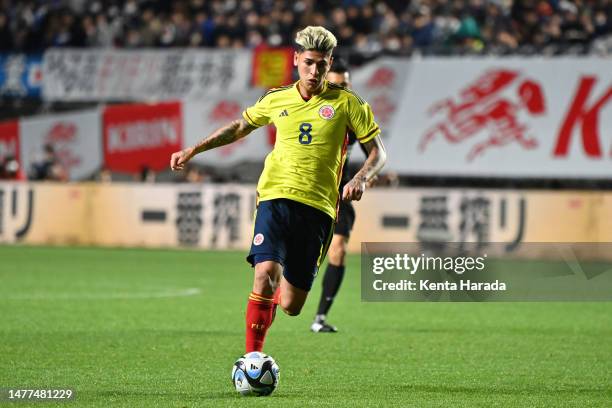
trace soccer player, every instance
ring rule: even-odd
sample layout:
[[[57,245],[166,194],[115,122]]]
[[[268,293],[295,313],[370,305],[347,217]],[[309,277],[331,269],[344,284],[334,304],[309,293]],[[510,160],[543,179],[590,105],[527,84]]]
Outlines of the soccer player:
[[[316,316],[311,326],[311,331],[322,333],[336,333],[338,328],[326,322],[326,317],[340,288],[345,272],[345,262],[346,248],[355,219],[355,211],[351,202],[342,200],[339,204],[339,209],[332,239],[328,252],[328,264],[323,279],[322,291]],[[346,64],[341,59],[335,59],[326,77],[328,81],[342,86],[351,89],[350,73]],[[352,146],[357,141],[355,133],[349,129],[348,136],[348,145],[339,188],[340,195],[345,185],[349,182],[351,178],[348,167],[348,161]],[[367,151],[361,146],[367,156]]]
[[[277,129],[275,146],[267,158],[257,186],[257,209],[252,244],[247,260],[254,268],[253,290],[249,297],[246,313],[246,352],[262,351],[266,334],[273,321],[277,304],[290,316],[298,315],[303,307],[331,238],[339,200],[360,200],[367,181],[372,179],[383,166],[386,156],[371,109],[367,103],[350,90],[324,80],[333,61],[332,52],[338,43],[334,35],[322,27],[309,26],[297,33],[294,61],[300,77],[296,83],[268,91],[255,104],[244,111],[241,118],[219,129],[194,146],[171,154],[171,169],[180,171],[189,160],[197,154],[241,139],[257,128],[273,122]],[[340,198],[338,188],[347,145],[347,128],[354,132],[358,141],[364,145],[369,153],[364,165],[345,186]]]

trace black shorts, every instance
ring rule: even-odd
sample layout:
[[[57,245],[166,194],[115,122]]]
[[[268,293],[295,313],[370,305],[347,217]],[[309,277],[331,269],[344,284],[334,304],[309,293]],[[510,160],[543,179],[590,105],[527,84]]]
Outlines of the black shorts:
[[[337,221],[335,227],[334,234],[342,235],[348,238],[349,237],[353,227],[355,219],[355,211],[353,206],[351,202],[340,201],[339,210]]]
[[[319,266],[325,256],[331,240],[333,220],[330,216],[319,210],[307,205],[289,199],[275,199],[260,202],[257,208],[252,245],[247,260],[253,266],[258,263],[270,260],[283,264],[283,275],[288,282],[301,289],[309,291],[317,274]]]

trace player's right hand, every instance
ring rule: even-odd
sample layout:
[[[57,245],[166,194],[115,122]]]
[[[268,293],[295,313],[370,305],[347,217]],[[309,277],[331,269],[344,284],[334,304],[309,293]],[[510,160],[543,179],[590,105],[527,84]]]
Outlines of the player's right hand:
[[[184,169],[185,165],[193,156],[193,148],[187,148],[180,151],[173,153],[171,157],[170,166],[173,171],[178,171]]]

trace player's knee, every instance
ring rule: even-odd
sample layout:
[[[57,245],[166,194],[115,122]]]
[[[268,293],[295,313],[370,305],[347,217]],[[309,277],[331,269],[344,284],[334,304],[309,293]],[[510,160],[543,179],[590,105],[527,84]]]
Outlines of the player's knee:
[[[279,285],[280,277],[276,270],[272,267],[261,266],[258,264],[255,269],[254,276],[254,288],[260,291],[258,293],[267,293],[274,292]]]
[[[256,271],[254,275],[254,283],[256,286],[272,290],[272,283],[269,277],[269,275],[264,272],[262,272]]]

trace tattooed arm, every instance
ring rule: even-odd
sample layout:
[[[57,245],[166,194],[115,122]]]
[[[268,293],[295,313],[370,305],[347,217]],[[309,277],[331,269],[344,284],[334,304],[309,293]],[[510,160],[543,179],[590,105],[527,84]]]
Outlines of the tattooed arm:
[[[187,162],[196,155],[211,149],[229,144],[238,140],[246,136],[256,128],[247,123],[244,119],[238,119],[218,129],[206,138],[198,143],[194,146],[172,154],[171,159],[170,166],[172,170],[182,170]]]
[[[365,143],[364,146],[368,152],[368,156],[362,168],[357,173],[345,186],[343,190],[342,199],[347,201],[356,200],[356,201],[360,200],[365,189],[366,183],[375,178],[386,162],[386,152],[380,136],[377,136],[370,141]]]

